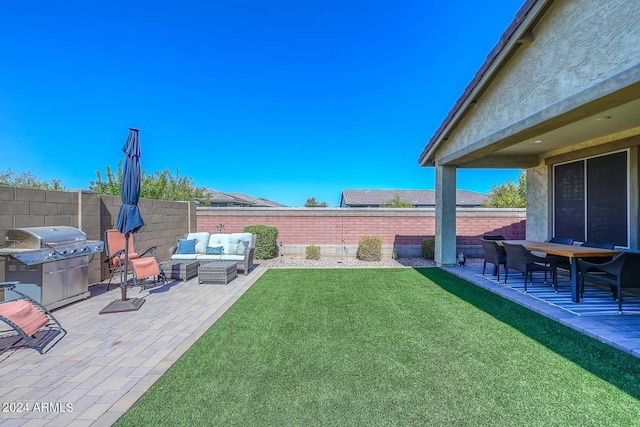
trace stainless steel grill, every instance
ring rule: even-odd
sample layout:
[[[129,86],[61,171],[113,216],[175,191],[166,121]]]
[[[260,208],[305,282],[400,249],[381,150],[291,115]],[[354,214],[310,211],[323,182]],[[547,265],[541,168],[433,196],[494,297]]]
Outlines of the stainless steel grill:
[[[89,256],[104,251],[104,241],[87,241],[85,233],[76,228],[67,226],[16,228],[7,230],[6,235],[7,246],[0,249],[0,256],[5,258],[5,280],[21,282],[16,288],[50,309],[54,309],[89,296],[88,287],[88,270]],[[6,301],[17,297],[10,290],[4,294]]]

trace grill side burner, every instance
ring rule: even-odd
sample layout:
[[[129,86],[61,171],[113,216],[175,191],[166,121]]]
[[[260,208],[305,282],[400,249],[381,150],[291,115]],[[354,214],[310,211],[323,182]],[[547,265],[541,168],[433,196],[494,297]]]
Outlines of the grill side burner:
[[[16,288],[50,309],[54,309],[89,296],[88,287],[88,270],[89,256],[103,251],[105,244],[101,241],[86,241],[86,234],[77,228],[65,226],[39,227],[9,229],[6,233],[7,247],[0,249],[0,256],[5,257],[5,280],[21,282]],[[5,294],[5,300],[15,299],[18,295],[8,290]]]

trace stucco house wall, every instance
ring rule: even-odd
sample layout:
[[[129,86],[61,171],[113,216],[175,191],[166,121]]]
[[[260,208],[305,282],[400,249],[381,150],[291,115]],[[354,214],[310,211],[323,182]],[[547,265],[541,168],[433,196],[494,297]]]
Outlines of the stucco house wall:
[[[440,147],[438,157],[446,156],[512,125],[598,82],[606,79],[636,64],[640,50],[640,2],[624,0],[595,1],[591,0],[554,1],[541,21],[533,28],[534,42],[520,46],[486,91],[449,137],[447,143]],[[609,35],[603,39],[602,34]]]
[[[423,166],[435,166],[437,196],[442,202],[436,215],[440,235],[436,235],[436,261],[444,266],[455,262],[455,227],[446,220],[455,212],[448,202],[455,190],[455,170],[462,168],[522,168],[527,170],[528,185],[527,218],[527,240],[546,240],[554,235],[554,194],[553,172],[556,165],[600,157],[624,150],[627,161],[627,244],[619,246],[635,249],[639,248],[640,186],[638,181],[640,132],[640,80],[640,2],[623,0],[526,0],[509,26],[421,154],[418,162]],[[585,182],[585,212],[595,206],[586,195],[593,187]],[[602,226],[585,220],[585,240],[593,228]]]

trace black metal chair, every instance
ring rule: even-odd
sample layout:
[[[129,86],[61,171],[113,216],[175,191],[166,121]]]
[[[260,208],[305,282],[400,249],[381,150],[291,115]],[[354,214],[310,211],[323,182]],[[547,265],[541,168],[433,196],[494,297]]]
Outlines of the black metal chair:
[[[613,250],[615,245],[609,242],[584,241],[581,246],[586,247],[605,249]],[[597,264],[601,264],[610,261],[614,257],[608,257],[590,257],[589,262]]]
[[[582,296],[584,292],[584,282],[585,278],[601,281],[609,284],[614,297],[618,302],[618,309],[620,314],[622,314],[622,288],[640,288],[640,253],[632,252],[623,252],[607,262],[603,263],[594,263],[578,259],[580,294]]]
[[[502,235],[484,235],[482,239],[487,240],[506,240],[504,236]]]
[[[563,256],[550,254],[545,257],[552,266],[556,268],[560,268],[566,270],[570,270],[570,262],[569,258]],[[573,245],[575,239],[569,238],[552,237],[548,242],[551,243],[561,244],[568,245]]]
[[[553,243],[569,245],[573,245],[574,241],[574,239],[570,238],[565,238],[553,237],[547,242],[552,243]]]
[[[499,273],[499,269],[500,265],[504,265],[506,271],[506,265],[507,261],[506,254],[504,248],[498,245],[496,241],[481,239],[484,251],[484,260],[482,274],[485,275],[486,264],[490,263],[494,265],[494,275],[497,275],[498,281],[500,280]]]
[[[507,258],[505,273],[505,283],[506,285],[508,274],[508,270],[513,269],[524,273],[524,291],[527,292],[528,276],[533,283],[533,271],[541,271],[545,273],[545,284],[546,282],[547,272],[551,272],[555,293],[558,289],[557,284],[557,270],[553,266],[549,264],[545,257],[540,257],[533,254],[522,245],[518,244],[513,244],[503,243]]]

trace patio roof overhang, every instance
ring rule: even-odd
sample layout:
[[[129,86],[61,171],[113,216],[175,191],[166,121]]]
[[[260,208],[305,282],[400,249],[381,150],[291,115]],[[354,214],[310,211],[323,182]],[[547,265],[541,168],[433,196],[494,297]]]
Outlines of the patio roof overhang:
[[[504,129],[500,129],[492,134],[461,149],[438,159],[438,164],[470,168],[482,168],[501,167],[522,168],[533,167],[539,164],[542,158],[560,154],[569,147],[588,147],[602,144],[640,134],[640,64],[610,79],[597,84],[551,106]]]
[[[553,1],[526,1],[498,43],[420,155],[418,162],[422,166],[448,165],[463,168],[527,168],[536,166],[545,158],[559,154],[566,150],[594,146],[640,134],[640,63],[605,80],[599,81],[593,85],[505,128],[496,130],[482,139],[470,142],[460,149],[442,156],[437,155],[440,148],[445,145],[465,116],[482,101],[482,95],[515,52],[524,43],[531,42],[530,31],[542,17]]]

